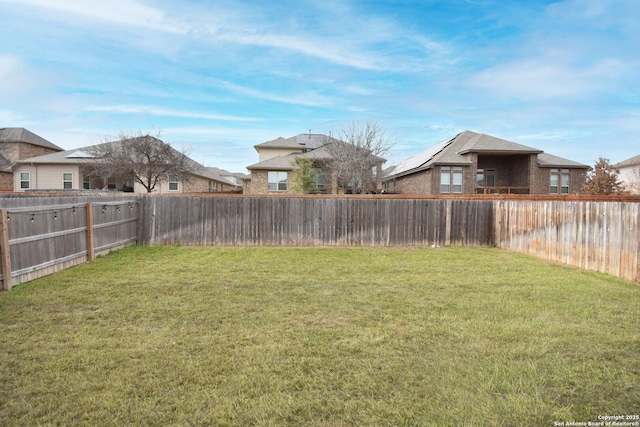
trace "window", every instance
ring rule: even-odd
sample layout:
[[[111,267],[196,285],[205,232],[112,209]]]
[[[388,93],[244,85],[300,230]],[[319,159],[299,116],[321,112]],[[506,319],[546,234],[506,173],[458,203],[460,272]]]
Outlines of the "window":
[[[481,169],[477,169],[476,182],[476,187],[480,189],[486,188],[495,187],[495,169],[483,169],[479,168]]]
[[[287,171],[268,171],[268,191],[287,191]]]
[[[323,190],[325,186],[325,177],[324,170],[321,168],[312,168],[312,174],[313,180],[318,190]]]
[[[116,188],[116,179],[112,177],[109,177],[107,181],[107,188],[110,190],[115,190]]]
[[[83,189],[90,189],[90,177],[87,175],[83,175]]]
[[[31,188],[30,183],[30,173],[28,172],[22,172],[24,173],[20,173],[20,188],[23,189],[29,189]]]
[[[479,169],[477,170],[476,181],[476,187],[482,188],[485,187],[485,180],[484,169]]]
[[[73,174],[71,173],[63,173],[63,189],[72,189],[73,187]]]
[[[168,182],[169,184],[169,191],[178,191],[179,187],[179,182],[178,177],[174,175],[170,175],[169,178]]]
[[[570,173],[570,169],[550,169],[550,194],[556,194],[560,193],[563,194],[569,194]]]
[[[495,169],[477,169],[477,181],[476,185],[481,188],[486,187],[495,187]]]
[[[495,185],[495,170],[493,169],[487,169],[486,176],[486,186],[489,187],[494,187]]]
[[[462,168],[461,166],[441,166],[441,193],[462,193],[462,180],[463,182]]]

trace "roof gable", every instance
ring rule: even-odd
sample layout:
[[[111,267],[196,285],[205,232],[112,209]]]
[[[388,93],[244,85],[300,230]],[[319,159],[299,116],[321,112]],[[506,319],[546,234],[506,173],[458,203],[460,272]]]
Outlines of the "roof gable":
[[[632,157],[614,165],[614,167],[619,168],[629,167],[636,166],[640,165],[640,155],[637,155]]]
[[[465,154],[475,152],[505,154],[538,154],[544,151],[530,147],[485,134],[477,134],[473,132],[467,131],[470,134],[474,134],[468,140],[462,149],[458,151],[458,154]]]
[[[94,148],[111,144],[124,144],[128,139],[123,139],[90,146],[77,148],[70,150],[61,151],[44,155],[21,160],[16,163],[25,164],[72,164],[76,165],[83,164],[89,164],[95,161]],[[236,185],[235,181],[233,181],[221,175],[218,170],[213,170],[202,165],[194,160],[187,157],[193,169],[193,174],[205,178],[222,182],[231,185]]]
[[[589,166],[581,163],[550,154],[546,153],[542,153],[537,155],[537,162],[539,166],[544,167],[551,167],[574,168],[579,168],[588,169]]]
[[[64,150],[60,147],[24,128],[15,127],[11,128],[0,128],[0,142],[17,143],[21,142],[43,147],[59,151],[63,151]]]
[[[463,165],[471,163],[471,158],[466,154],[475,153],[505,155],[536,155],[540,166],[547,167],[588,168],[586,165],[546,153],[539,149],[516,143],[496,137],[467,130],[460,133],[450,140],[439,143],[428,148],[422,152],[402,162],[389,172],[387,178],[414,173],[439,164],[444,165]]]
[[[292,153],[273,157],[247,167],[248,170],[263,170],[267,169],[274,170],[291,170],[295,169],[295,162],[298,157],[307,157],[313,160],[329,160],[333,157],[330,146],[333,144],[343,144],[348,145],[346,142],[322,135],[322,145],[302,153]],[[373,156],[376,162],[383,163],[387,160],[377,156]],[[299,136],[305,136],[304,134]]]
[[[316,149],[336,139],[322,134],[301,134],[287,138],[279,137],[273,140],[267,141],[263,143],[255,145],[254,148],[258,151],[262,148],[281,148],[306,150]]]

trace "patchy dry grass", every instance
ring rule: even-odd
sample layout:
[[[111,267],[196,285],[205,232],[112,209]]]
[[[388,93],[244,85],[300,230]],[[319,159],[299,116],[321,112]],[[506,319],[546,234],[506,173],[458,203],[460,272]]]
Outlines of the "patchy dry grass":
[[[611,277],[543,263],[532,258],[490,248],[394,249],[328,248],[225,248],[133,247],[67,271],[25,284],[0,297],[0,425],[405,425],[552,425],[556,421],[596,421],[598,415],[633,414],[640,410],[640,286]]]

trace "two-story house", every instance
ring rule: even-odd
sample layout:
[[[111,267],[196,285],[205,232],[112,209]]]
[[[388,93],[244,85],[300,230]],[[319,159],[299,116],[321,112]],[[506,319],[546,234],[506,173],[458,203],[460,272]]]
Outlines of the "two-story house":
[[[259,162],[247,167],[251,174],[244,187],[244,194],[293,194],[301,192],[293,186],[294,175],[297,168],[296,158],[305,157],[313,162],[312,174],[315,184],[316,191],[320,193],[335,194],[340,191],[357,192],[362,188],[362,183],[351,182],[339,183],[334,166],[338,147],[352,147],[347,143],[327,135],[307,133],[287,138],[280,137],[254,146],[259,156]],[[368,163],[373,166],[371,187],[381,190],[381,165],[387,160],[370,154],[365,154]]]
[[[5,128],[0,128],[0,190],[5,191],[14,191],[14,173],[13,168],[18,161],[28,158],[63,151],[62,148],[24,128],[18,127],[9,127]]]

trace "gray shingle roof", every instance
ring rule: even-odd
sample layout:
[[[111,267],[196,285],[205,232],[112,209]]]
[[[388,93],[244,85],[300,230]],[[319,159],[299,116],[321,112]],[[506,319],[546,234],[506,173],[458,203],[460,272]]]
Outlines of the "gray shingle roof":
[[[2,155],[0,155],[0,171],[7,172],[11,172],[11,169],[12,163]]]
[[[260,148],[291,148],[304,150],[307,149],[315,149],[320,147],[335,139],[322,134],[300,134],[296,136],[288,138],[279,137],[273,140],[258,144],[253,147],[257,150]]]
[[[108,144],[121,144],[127,140],[118,140],[92,146],[78,148],[70,150],[61,151],[18,161],[17,163],[28,164],[72,164],[76,165],[89,164],[95,160],[91,154],[93,148]],[[231,185],[237,185],[236,180],[231,180],[223,176],[219,173],[220,169],[208,168],[195,161],[190,159],[195,175],[222,182]]]
[[[468,140],[462,149],[457,152],[460,154],[464,154],[474,152],[492,153],[501,154],[505,153],[510,154],[538,154],[544,152],[538,149],[519,144],[499,138],[484,134],[479,134],[470,131],[466,131],[459,135],[469,138]]]
[[[322,135],[323,137],[322,141],[325,142],[320,146],[303,153],[293,153],[281,156],[277,156],[249,166],[246,169],[253,170],[291,170],[295,169],[295,161],[297,157],[305,156],[313,160],[327,160],[332,158],[329,146],[332,144],[346,144],[345,142],[329,137]],[[380,163],[384,163],[386,160],[379,157],[375,157]],[[300,136],[305,136],[304,134]]]
[[[516,143],[488,135],[466,130],[458,134],[453,138],[430,147],[418,154],[400,163],[387,175],[386,179],[396,176],[410,174],[421,170],[428,169],[435,165],[464,165],[472,163],[470,157],[465,155],[471,153],[496,154],[506,155],[511,154],[537,154],[538,164],[543,167],[556,167],[589,168],[586,165],[546,153],[539,149]]]
[[[550,154],[546,153],[538,154],[537,159],[538,165],[542,167],[549,167],[572,168],[583,168],[588,170],[589,166],[584,164],[560,157]]]
[[[249,170],[293,170],[296,157],[300,155],[299,153],[294,153],[286,155],[274,157],[252,165],[246,167]]]
[[[632,157],[614,165],[615,168],[619,168],[633,166],[640,165],[640,155],[637,155]]]
[[[8,128],[0,128],[0,143],[5,142],[17,143],[18,142],[23,142],[56,150],[63,151],[62,148],[37,135],[24,128],[16,127],[10,127]]]

